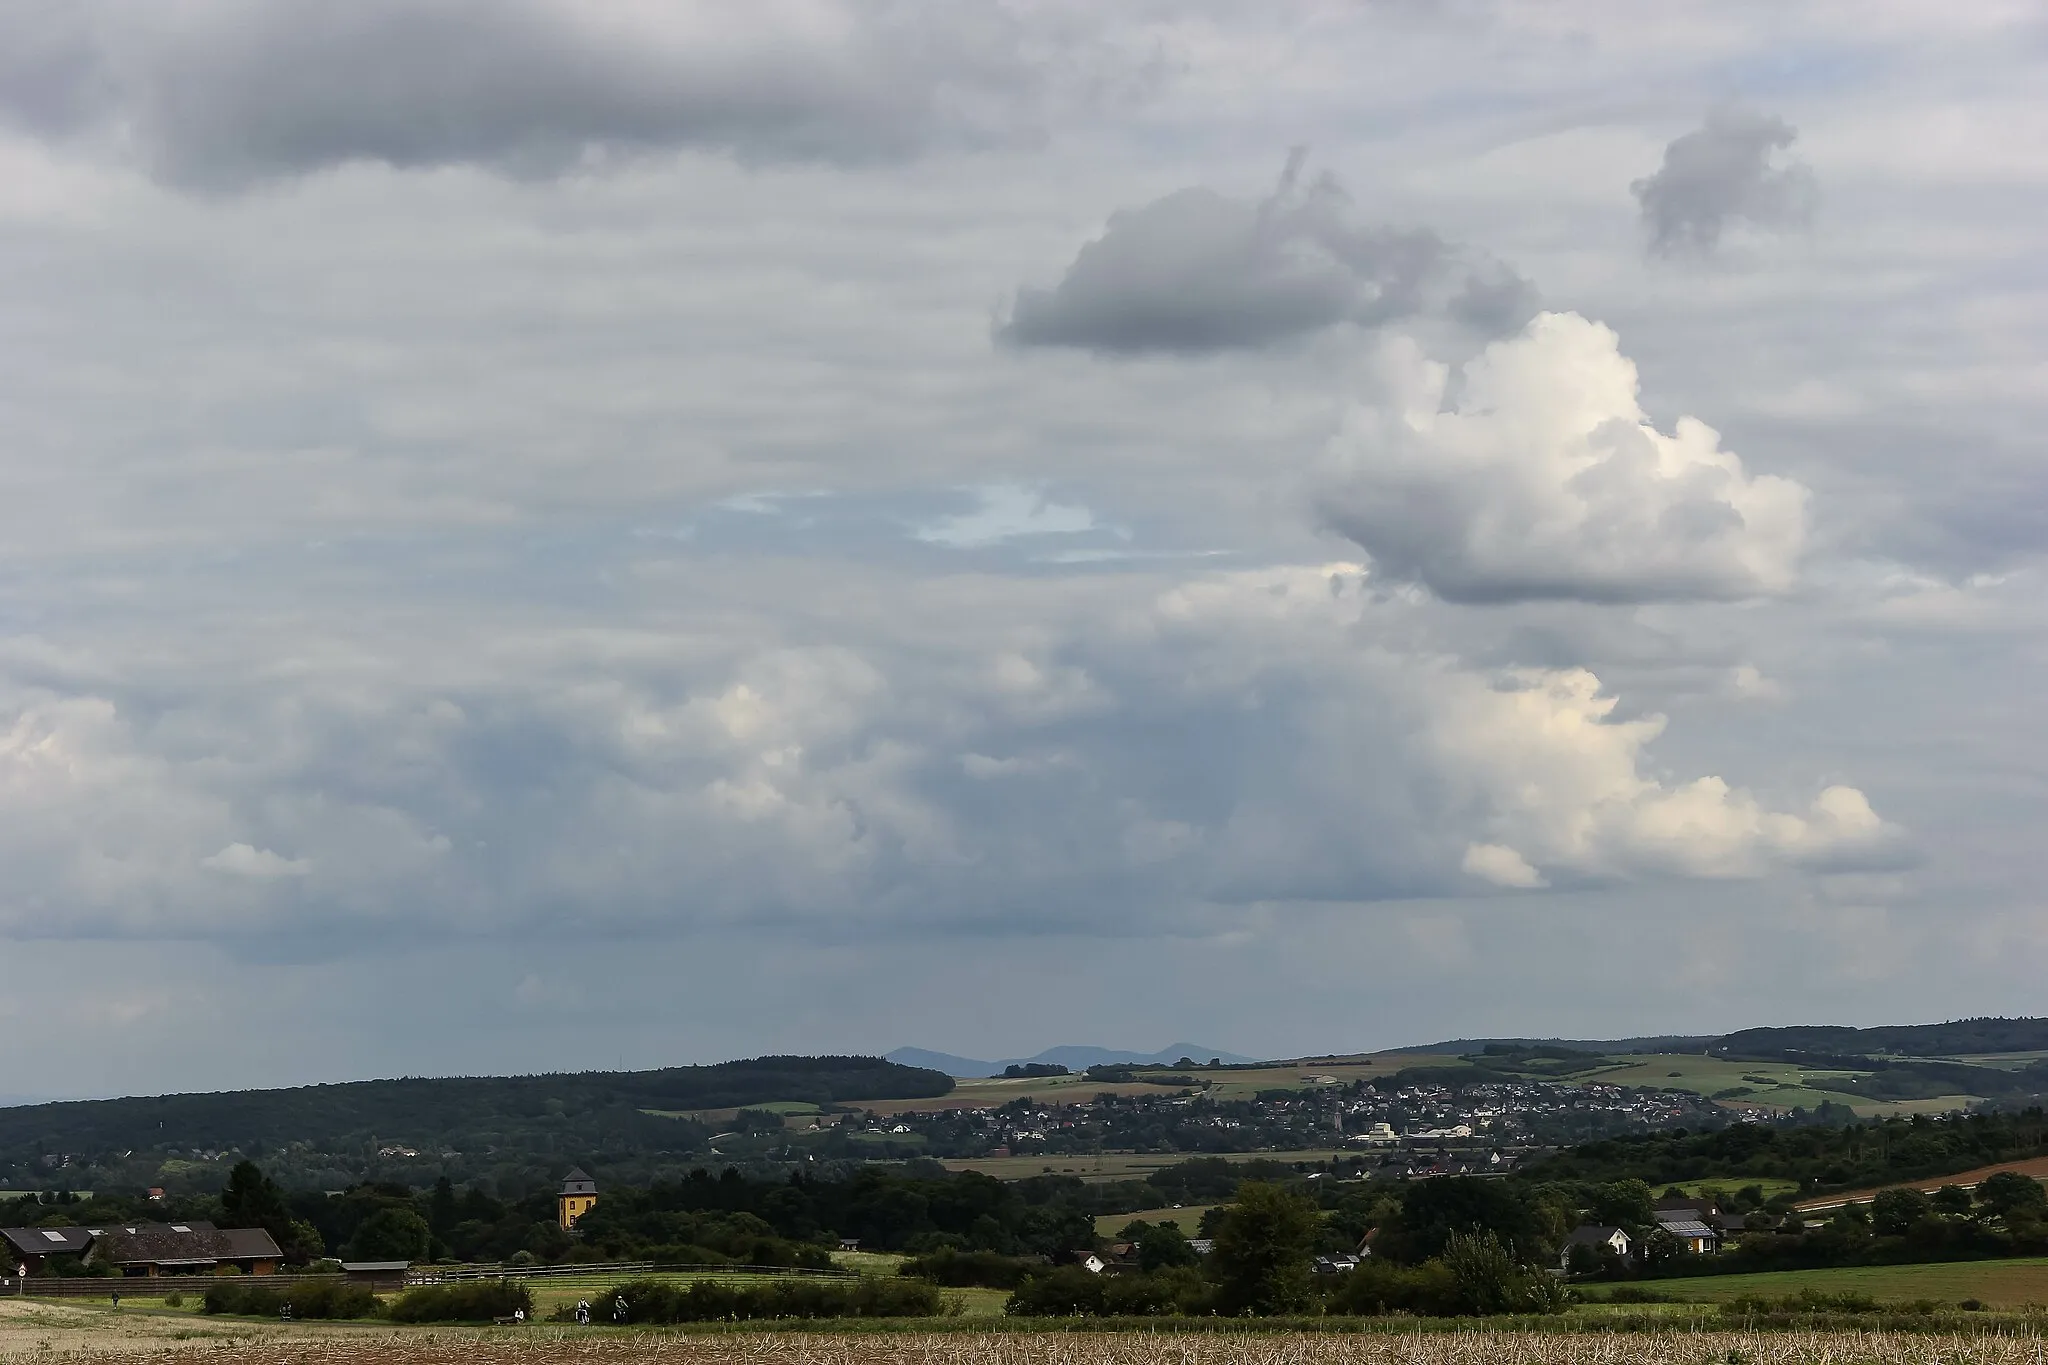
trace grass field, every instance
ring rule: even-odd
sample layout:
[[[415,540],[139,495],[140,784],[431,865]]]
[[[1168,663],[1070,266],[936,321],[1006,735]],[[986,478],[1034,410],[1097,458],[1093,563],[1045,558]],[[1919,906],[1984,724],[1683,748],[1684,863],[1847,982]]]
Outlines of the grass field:
[[[1886,1266],[1852,1267],[1726,1275],[1642,1282],[1645,1289],[1689,1301],[1713,1302],[1753,1293],[1777,1298],[1809,1289],[1819,1292],[1860,1292],[1889,1303],[1928,1299],[1951,1304],[1973,1298],[1990,1307],[2015,1309],[2033,1305],[2048,1305],[2048,1258],[2020,1258],[2003,1260]]]
[[[1143,1178],[1151,1173],[1190,1159],[1190,1153],[1107,1153],[1083,1156],[1027,1156],[942,1159],[942,1164],[951,1171],[972,1170],[1008,1181],[1047,1173],[1076,1176],[1090,1183]],[[1360,1152],[1324,1148],[1231,1154],[1227,1159],[1233,1162],[1274,1161],[1289,1163],[1325,1162],[1358,1156]]]
[[[1213,1206],[1201,1205],[1176,1208],[1155,1209],[1132,1213],[1099,1215],[1095,1220],[1095,1229],[1098,1236],[1114,1237],[1134,1219],[1154,1224],[1169,1222],[1176,1224],[1185,1235],[1192,1237],[1197,1235],[1201,1217]]]
[[[1862,1117],[1940,1113],[1965,1107],[1973,1097],[1958,1095],[1907,1101],[1874,1100],[1812,1087],[1811,1080],[1869,1074],[1852,1070],[1809,1068],[1787,1063],[1746,1062],[1694,1054],[1649,1054],[1613,1058],[1558,1078],[1565,1082],[1679,1089],[1710,1097],[1739,1087],[1753,1093],[1722,1101],[1731,1106],[1788,1111],[1794,1107],[1812,1109],[1823,1103],[1845,1104]]]

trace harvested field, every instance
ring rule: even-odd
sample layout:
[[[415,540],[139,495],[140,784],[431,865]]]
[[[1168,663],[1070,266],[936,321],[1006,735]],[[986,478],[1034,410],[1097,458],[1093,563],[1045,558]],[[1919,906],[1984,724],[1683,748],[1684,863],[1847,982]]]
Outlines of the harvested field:
[[[1991,1175],[2004,1172],[2016,1172],[2041,1180],[2048,1180],[2048,1157],[2037,1157],[1988,1165],[1947,1175],[1820,1196],[1801,1201],[1795,1207],[1802,1211],[1825,1211],[1849,1203],[1869,1202],[1886,1189],[1906,1188],[1931,1193],[1950,1183],[1972,1189]]]
[[[744,1331],[697,1333],[550,1328],[414,1329],[210,1324],[26,1304],[0,1306],[0,1363],[145,1359],[167,1365],[524,1365],[558,1361],[626,1365],[1551,1365],[1891,1365],[2039,1365],[2042,1339],[2024,1334],[1891,1334],[1876,1332],[1530,1332],[1510,1330],[1331,1332],[886,1332],[851,1334]]]

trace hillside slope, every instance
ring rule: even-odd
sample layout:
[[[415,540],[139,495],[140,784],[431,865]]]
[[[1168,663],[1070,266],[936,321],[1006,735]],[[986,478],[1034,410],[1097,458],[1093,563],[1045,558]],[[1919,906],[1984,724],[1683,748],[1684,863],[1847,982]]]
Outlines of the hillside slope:
[[[677,1114],[786,1101],[823,1105],[856,1100],[937,1097],[953,1088],[949,1076],[873,1057],[781,1057],[635,1072],[379,1080],[296,1088],[52,1103],[0,1110],[0,1188],[66,1188],[219,1182],[219,1154],[239,1151],[307,1184],[333,1184],[374,1177],[414,1180],[504,1168],[545,1168],[597,1161],[643,1165],[653,1158],[707,1151],[711,1130]]]

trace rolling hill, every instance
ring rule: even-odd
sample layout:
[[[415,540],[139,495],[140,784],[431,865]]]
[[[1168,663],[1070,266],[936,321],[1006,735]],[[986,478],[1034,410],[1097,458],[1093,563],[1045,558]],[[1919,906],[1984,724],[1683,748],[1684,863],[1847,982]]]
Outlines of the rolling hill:
[[[292,1184],[329,1186],[369,1178],[431,1181],[436,1174],[527,1173],[529,1179],[572,1163],[631,1170],[709,1150],[712,1130],[682,1114],[782,1101],[815,1104],[943,1096],[954,1084],[946,1074],[869,1057],[777,1057],[657,1070],[498,1077],[405,1078],[292,1088],[52,1103],[0,1109],[0,1188],[217,1185],[221,1153],[237,1152],[257,1158]]]

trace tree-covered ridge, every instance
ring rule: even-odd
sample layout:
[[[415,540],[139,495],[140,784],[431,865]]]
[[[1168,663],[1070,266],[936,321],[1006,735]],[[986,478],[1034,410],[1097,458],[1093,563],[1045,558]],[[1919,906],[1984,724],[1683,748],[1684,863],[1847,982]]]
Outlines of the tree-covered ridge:
[[[1739,1057],[1774,1056],[1787,1052],[1850,1056],[1946,1057],[2048,1051],[2048,1018],[1983,1017],[1932,1024],[1870,1027],[1820,1026],[1753,1028],[1725,1035],[1710,1045],[1713,1052]]]
[[[292,1088],[55,1103],[0,1110],[0,1188],[167,1183],[154,1175],[165,1157],[213,1160],[223,1152],[272,1157],[267,1163],[297,1183],[349,1183],[378,1168],[378,1153],[396,1151],[440,1169],[456,1163],[467,1170],[550,1162],[565,1153],[620,1161],[703,1149],[712,1129],[668,1114],[790,1101],[818,1104],[943,1096],[954,1084],[943,1074],[866,1056],[777,1057],[636,1072],[594,1072],[507,1077],[405,1078]]]
[[[1525,1169],[1527,1180],[1641,1180],[1656,1186],[1703,1180],[1791,1179],[1810,1192],[1863,1188],[1945,1175],[1995,1163],[2048,1154],[2048,1119],[2039,1108],[2014,1113],[1984,1112],[1941,1118],[1888,1119],[1880,1122],[1784,1127],[1745,1123],[1702,1134],[1679,1130],[1611,1138],[1575,1147]]]

